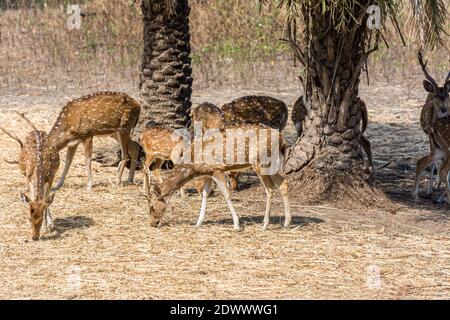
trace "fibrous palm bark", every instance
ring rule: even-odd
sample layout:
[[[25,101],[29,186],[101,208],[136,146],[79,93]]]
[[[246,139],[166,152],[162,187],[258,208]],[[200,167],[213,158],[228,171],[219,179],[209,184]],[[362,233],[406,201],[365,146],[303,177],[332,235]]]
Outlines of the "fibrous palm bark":
[[[355,6],[353,14],[357,19],[348,22],[346,28],[339,30],[330,26],[334,24],[332,11],[322,12],[322,7],[313,5],[305,7],[305,35],[298,43],[292,35],[292,30],[288,31],[297,58],[304,65],[306,74],[302,79],[307,113],[303,125],[303,134],[292,147],[285,166],[285,172],[315,196],[329,200],[334,197],[343,198],[340,192],[356,182],[361,185],[370,178],[370,170],[364,162],[360,142],[362,113],[358,87],[362,68],[370,52],[376,49],[379,32],[367,28],[366,23],[367,17],[366,12],[369,1],[360,1],[360,6]],[[307,22],[313,16],[313,22]]]
[[[136,129],[136,136],[144,130],[147,123],[151,122],[175,128],[183,127],[188,121],[191,105],[192,82],[191,73],[189,18],[190,7],[187,0],[143,0],[141,5],[144,22],[144,50],[141,67],[140,86],[142,105],[141,117]]]

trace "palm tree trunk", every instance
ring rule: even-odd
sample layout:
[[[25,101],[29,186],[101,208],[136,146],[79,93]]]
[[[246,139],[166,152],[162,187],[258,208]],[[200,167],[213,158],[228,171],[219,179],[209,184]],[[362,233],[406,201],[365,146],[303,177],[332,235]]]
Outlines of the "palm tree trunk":
[[[358,88],[362,67],[369,53],[364,51],[368,46],[369,34],[364,21],[360,25],[356,24],[346,32],[338,32],[333,28],[329,28],[331,16],[313,12],[314,21],[311,25],[310,38],[306,37],[301,44],[301,48],[308,48],[303,51],[298,47],[294,46],[297,56],[306,67],[306,75],[303,81],[305,96],[305,102],[308,113],[305,119],[303,134],[292,147],[285,166],[285,171],[300,188],[304,187],[305,191],[315,198],[331,200],[342,196],[338,190],[344,191],[352,185],[368,185],[364,182],[369,176],[365,169],[360,143],[362,114],[359,106],[359,92]]]
[[[144,23],[144,51],[142,61],[140,79],[140,88],[142,104],[141,116],[136,129],[137,136],[142,132],[149,121],[174,128],[183,127],[187,122],[190,111],[192,87],[190,49],[189,16],[190,8],[187,0],[143,0],[141,5]]]

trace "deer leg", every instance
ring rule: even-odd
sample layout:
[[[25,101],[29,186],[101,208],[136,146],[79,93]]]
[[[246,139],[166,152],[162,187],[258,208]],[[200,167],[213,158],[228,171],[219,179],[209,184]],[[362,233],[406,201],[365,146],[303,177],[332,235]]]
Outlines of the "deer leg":
[[[41,232],[43,232],[43,233],[49,230],[53,225],[53,220],[51,214],[50,208],[46,208],[45,211],[44,216],[44,220],[41,227]]]
[[[219,174],[215,174],[212,178],[216,183],[219,189],[222,193],[227,203],[232,216],[233,224],[235,230],[240,230],[239,219],[239,218],[234,208],[230,198],[230,192],[226,184],[226,179],[223,173]]]
[[[292,220],[292,214],[290,208],[290,203],[288,189],[288,180],[284,179],[280,176],[279,176],[282,180],[282,182],[280,186],[279,184],[279,189],[283,199],[285,212],[285,218],[284,227],[288,229],[290,225]]]
[[[142,170],[144,174],[144,191],[146,195],[148,194],[149,190],[150,182],[151,178],[150,173],[150,167],[153,161],[154,160],[150,158],[146,158]]]
[[[359,141],[366,154],[371,176],[373,173],[373,161],[372,157],[371,144],[369,140],[362,135],[361,134]]]
[[[238,181],[240,174],[239,172],[233,172],[229,174],[228,175],[228,180],[231,191],[232,189],[233,191],[238,189]]]
[[[137,145],[137,143],[133,141],[129,136],[128,138],[128,144],[129,152],[131,160],[129,173],[128,182],[129,183],[133,183],[134,179],[135,171],[137,166],[137,162],[139,154],[139,148]]]
[[[118,132],[117,135],[121,150],[121,160],[119,164],[118,173],[118,185],[121,183],[124,170],[125,169],[128,155],[128,145],[129,133]]]
[[[272,183],[269,176],[259,176],[260,179],[266,193],[266,208],[264,217],[263,222],[262,229],[266,230],[268,227],[270,223],[270,212],[272,203],[273,193]]]
[[[75,143],[77,144],[70,145],[68,146],[67,151],[64,169],[59,180],[53,190],[57,190],[63,186],[66,176],[73,160],[79,143]]]
[[[417,161],[416,168],[415,180],[412,194],[415,201],[419,200],[418,196],[419,188],[419,181],[424,169],[430,164],[433,162],[433,157],[430,153],[429,155],[423,157]]]
[[[84,142],[84,148],[85,162],[88,178],[87,190],[90,191],[92,190],[93,181],[92,176],[92,171],[91,166],[92,162],[93,144],[93,139],[92,137],[87,139]]]
[[[450,157],[448,157],[446,156],[444,161],[439,171],[440,180],[444,182],[445,190],[445,192],[447,196],[447,202],[450,203],[450,190],[448,181],[448,177],[450,166]]]
[[[161,168],[164,162],[164,160],[160,159],[156,159],[153,165],[152,166],[153,172],[155,176],[160,184],[164,181],[163,180],[161,172]]]
[[[198,220],[196,224],[196,227],[199,228],[203,222],[205,217],[207,202],[208,195],[210,186],[210,179],[207,179],[204,184],[202,194],[202,203],[200,212]]]

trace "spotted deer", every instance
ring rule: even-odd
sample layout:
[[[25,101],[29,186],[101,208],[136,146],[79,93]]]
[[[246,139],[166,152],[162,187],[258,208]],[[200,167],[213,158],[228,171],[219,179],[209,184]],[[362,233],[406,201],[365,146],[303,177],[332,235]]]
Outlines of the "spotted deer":
[[[154,173],[159,183],[163,182],[161,171],[161,167],[165,161],[171,161],[175,164],[182,155],[182,151],[183,135],[177,134],[175,130],[163,126],[153,125],[146,129],[141,135],[140,142],[145,154],[145,159],[143,168],[144,176],[144,192],[148,192],[149,183],[151,179],[151,173]],[[210,129],[221,128],[223,125],[223,118],[221,110],[214,105],[208,103],[204,103],[194,108],[191,114],[191,118],[193,122],[202,126],[200,132],[203,133]],[[193,183],[198,192],[202,194],[204,190],[203,186],[205,178],[201,179],[194,179]],[[185,196],[184,188],[179,189],[183,198]],[[186,132],[186,134],[192,135],[194,131],[192,127],[192,133]],[[207,190],[208,197],[211,190]]]
[[[239,125],[258,125],[267,126],[280,131],[283,131],[286,126],[288,118],[288,109],[286,105],[283,101],[267,96],[246,96],[233,100],[233,101],[222,106],[225,127]],[[229,182],[232,189],[233,190],[237,189],[238,185],[239,172],[231,172],[229,175]]]
[[[368,114],[366,105],[363,100],[359,99],[356,103],[357,110],[361,111],[361,118],[362,118],[360,131],[361,133],[359,140],[361,146],[366,154],[367,158],[367,167],[372,175],[373,173],[373,162],[372,157],[371,144],[369,140],[363,136],[367,128],[368,120]],[[304,100],[304,96],[300,96],[296,101],[294,105],[292,110],[291,119],[296,129],[298,138],[301,138],[303,131],[303,127],[304,121],[307,115],[307,111],[306,106]]]
[[[413,196],[416,201],[418,200],[419,182],[424,169],[431,164],[433,165],[430,176],[429,193],[433,185],[433,172],[437,162],[444,161],[438,168],[438,183],[445,180],[446,190],[448,189],[447,175],[444,180],[440,173],[442,172],[447,154],[447,149],[442,148],[445,144],[446,133],[445,131],[446,121],[440,119],[447,119],[450,113],[450,101],[449,97],[450,87],[450,72],[447,77],[444,86],[440,87],[427,70],[427,64],[423,60],[423,56],[420,50],[418,56],[419,63],[426,78],[423,82],[424,88],[428,94],[426,102],[421,111],[420,124],[422,129],[429,139],[430,153],[417,161],[416,167],[415,180],[413,190]],[[441,142],[439,145],[436,137],[440,137]]]
[[[178,158],[182,156],[182,148],[178,148],[183,142],[183,135],[176,135],[173,129],[162,126],[154,126],[149,128],[148,128],[141,134],[140,143],[145,153],[145,159],[143,167],[144,177],[144,190],[147,194],[148,192],[151,179],[150,173],[154,173],[159,183],[163,182],[161,171],[161,167],[165,161],[172,161],[174,164]],[[182,196],[184,196],[184,191],[182,190]]]
[[[50,206],[54,199],[55,194],[51,192],[53,181],[59,167],[60,161],[59,154],[56,148],[51,145],[49,138],[46,132],[38,130],[31,122],[31,121],[22,114],[18,113],[31,127],[33,131],[27,134],[24,143],[15,135],[0,126],[0,130],[19,143],[21,149],[18,163],[20,172],[24,175],[27,181],[28,192],[20,192],[20,200],[29,208],[28,218],[31,224],[31,240],[39,240],[41,229],[45,231],[53,224],[50,210]]]
[[[252,125],[242,125],[238,126],[229,126],[219,134],[220,142],[217,146],[218,150],[224,147],[224,153],[232,159],[238,158],[241,151],[246,156],[240,161],[233,162],[225,161],[207,161],[203,163],[197,163],[182,165],[175,167],[161,185],[152,184],[149,189],[148,198],[151,225],[155,227],[160,226],[169,201],[174,192],[193,179],[201,177],[209,177],[215,182],[225,198],[232,216],[234,229],[240,229],[239,218],[232,204],[230,191],[227,187],[227,173],[251,169],[258,175],[266,192],[266,209],[263,224],[263,229],[268,229],[272,201],[273,191],[278,189],[281,193],[284,202],[285,218],[284,227],[289,227],[291,220],[291,215],[288,191],[288,182],[279,173],[283,166],[287,147],[281,134],[273,130],[269,130],[265,127]],[[267,164],[259,156],[252,160],[250,154],[257,151],[259,155],[263,152],[271,153],[271,165],[279,165],[274,171],[263,170]],[[202,203],[196,227],[200,227],[205,218],[207,199],[204,192],[202,199]],[[265,147],[260,144],[266,136],[261,136],[263,129],[270,134],[270,138],[279,142],[274,146],[269,143]],[[252,131],[258,139],[258,143],[251,143],[250,136]],[[204,189],[208,190],[210,186],[209,180],[205,180]],[[239,139],[238,143],[233,139]],[[210,141],[205,144],[215,142]]]
[[[67,152],[65,165],[60,179],[55,187],[56,190],[63,186],[67,173],[75,155],[77,148],[80,143],[84,144],[85,157],[88,179],[87,189],[91,191],[93,182],[91,170],[92,148],[92,141],[94,136],[110,136],[119,142],[121,150],[121,159],[118,170],[118,184],[122,182],[122,177],[127,161],[129,153],[131,158],[131,163],[128,180],[129,184],[133,182],[139,150],[137,144],[132,141],[130,135],[137,123],[140,113],[140,105],[133,99],[124,93],[108,92],[99,92],[79,98],[68,103],[62,110],[49,134],[48,138],[51,144],[59,151],[67,146]]]
[[[435,153],[438,149],[442,154],[442,163],[439,167],[438,172],[440,180],[445,182],[444,184],[445,190],[445,194],[447,198],[447,202],[450,203],[450,190],[448,180],[448,176],[450,169],[450,154],[449,150],[450,146],[450,118],[447,117],[436,120],[432,126],[430,132],[430,138],[435,145]],[[432,156],[430,151],[430,155],[419,160],[420,161],[426,158],[429,165],[433,160]],[[414,193],[415,199],[417,199],[417,185],[418,183],[416,178]],[[419,161],[417,166],[419,167]],[[416,173],[417,171],[420,169],[416,169]],[[417,172],[416,175],[417,178]]]
[[[207,102],[205,102],[192,109],[191,114],[191,132],[194,133],[194,126],[200,124],[202,135],[208,130],[215,129],[223,129],[225,122],[224,114],[222,110],[215,105]],[[206,181],[210,185],[210,189],[206,192],[205,196],[209,196],[213,191],[213,182],[211,178],[205,177],[206,178],[194,179],[193,181],[194,185],[199,193],[203,195],[204,189],[204,185]],[[232,184],[232,189],[233,191],[236,187]],[[230,179],[229,181],[234,182],[234,179]]]

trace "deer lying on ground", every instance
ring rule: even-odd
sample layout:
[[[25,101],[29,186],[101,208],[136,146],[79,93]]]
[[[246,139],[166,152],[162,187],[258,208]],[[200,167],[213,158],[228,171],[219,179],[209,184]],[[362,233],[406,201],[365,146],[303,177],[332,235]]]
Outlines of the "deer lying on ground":
[[[29,210],[28,218],[31,224],[31,240],[39,240],[41,229],[45,231],[53,224],[51,214],[49,207],[54,199],[54,193],[51,193],[52,184],[59,167],[60,160],[58,151],[50,143],[48,136],[46,132],[37,130],[35,126],[23,115],[19,114],[34,130],[26,135],[25,144],[15,135],[0,127],[1,130],[10,137],[18,142],[21,148],[18,164],[21,172],[27,180],[27,185],[29,194],[21,192],[19,197],[23,203],[28,206]]]
[[[92,155],[92,141],[94,136],[109,135],[119,142],[121,150],[121,159],[118,170],[118,185],[122,180],[122,176],[127,162],[128,154],[131,156],[131,164],[129,174],[128,182],[132,183],[134,179],[134,175],[138,156],[138,146],[130,139],[130,134],[136,125],[140,114],[140,105],[133,99],[124,93],[108,92],[99,92],[69,102],[62,110],[49,134],[48,138],[51,144],[59,151],[68,146],[65,165],[60,179],[55,187],[56,190],[63,186],[67,173],[75,155],[77,148],[80,143],[84,143],[85,155],[85,161],[87,169],[88,179],[87,189],[91,191],[92,185],[91,163]]]
[[[239,125],[258,125],[267,126],[280,131],[283,131],[286,126],[288,118],[288,109],[286,105],[283,101],[267,96],[246,96],[236,99],[229,103],[222,106],[225,127]],[[239,172],[233,172],[228,175],[230,185],[232,190],[237,189],[238,185]]]
[[[362,99],[358,99],[357,104],[357,108],[361,113],[362,120],[361,123],[361,134],[359,140],[360,144],[364,150],[366,154],[367,158],[367,166],[371,174],[373,174],[373,162],[372,157],[371,144],[369,140],[363,136],[367,128],[368,120],[368,114],[366,105]],[[303,131],[303,126],[305,118],[307,115],[307,111],[306,106],[304,100],[304,96],[300,96],[295,103],[292,110],[291,119],[295,127],[297,132],[298,138],[301,138]]]
[[[269,221],[273,192],[276,189],[280,190],[284,202],[285,216],[284,226],[289,227],[291,219],[288,191],[288,183],[279,173],[283,166],[287,148],[281,133],[260,126],[250,125],[241,125],[227,128],[219,133],[219,138],[222,142],[216,145],[216,152],[220,152],[220,148],[224,148],[222,153],[227,155],[227,161],[219,161],[210,159],[203,163],[197,163],[175,167],[166,179],[160,186],[152,184],[148,194],[148,200],[151,226],[160,227],[169,199],[173,193],[185,184],[195,178],[202,177],[209,177],[214,180],[225,198],[232,216],[234,229],[240,229],[238,216],[235,211],[230,198],[230,192],[227,186],[227,173],[251,169],[258,175],[266,192],[267,200],[263,226],[265,230],[269,225]],[[209,180],[205,180],[201,209],[196,226],[200,227],[205,217],[207,200],[205,194],[210,186]],[[262,153],[271,155],[271,165],[275,166],[271,171],[265,168],[266,163],[260,158]],[[268,138],[278,142],[274,147],[271,143],[261,146],[263,140]],[[249,139],[252,132],[258,139],[258,143]],[[207,142],[206,145],[218,142],[216,140]],[[254,153],[260,154],[257,158],[250,155]],[[263,136],[263,132],[270,133],[266,136]],[[235,143],[236,138],[241,140]],[[237,164],[230,164],[230,158],[232,163]]]
[[[446,122],[440,120],[448,118],[450,111],[450,101],[449,97],[450,87],[450,73],[448,74],[443,87],[439,87],[437,83],[428,72],[426,63],[424,63],[421,50],[419,52],[418,59],[426,78],[423,83],[425,90],[429,93],[425,104],[421,112],[420,123],[422,130],[429,136],[430,153],[417,161],[416,168],[415,181],[413,191],[413,196],[416,201],[418,200],[419,182],[421,176],[425,168],[431,164],[433,164],[430,177],[429,193],[433,185],[433,173],[436,163],[445,159],[448,152],[445,145],[446,132],[443,126]],[[437,184],[440,184],[440,181],[444,181],[446,186],[446,190],[448,190],[448,185],[447,176],[443,179],[443,176],[439,173],[443,170],[444,162],[438,168],[439,175]],[[441,136],[439,145],[438,143],[437,136]],[[439,125],[435,124],[439,121]]]

